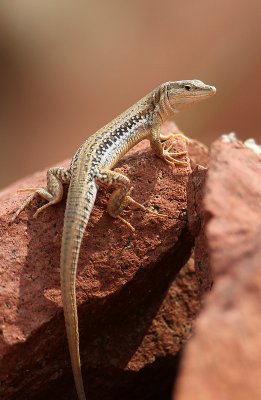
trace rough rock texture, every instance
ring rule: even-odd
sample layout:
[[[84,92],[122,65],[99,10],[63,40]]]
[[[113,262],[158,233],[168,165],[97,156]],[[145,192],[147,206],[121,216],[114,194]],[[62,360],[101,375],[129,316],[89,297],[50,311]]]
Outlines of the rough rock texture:
[[[211,265],[215,282],[212,290],[205,299],[205,306],[197,321],[196,333],[187,345],[182,362],[182,366],[174,394],[173,399],[178,400],[235,400],[261,400],[261,342],[260,338],[261,326],[261,158],[238,141],[221,139],[212,145],[210,157],[210,164],[205,187],[204,210],[207,215],[206,235],[208,244]]]
[[[172,168],[153,155],[147,144],[143,142],[123,159],[117,169],[129,176],[134,186],[133,197],[154,210],[168,215],[160,217],[129,207],[124,216],[137,230],[133,233],[117,220],[113,220],[106,212],[106,199],[109,194],[101,189],[82,243],[77,280],[77,295],[80,331],[80,340],[84,382],[89,399],[167,399],[175,376],[179,358],[178,351],[191,334],[192,325],[199,308],[199,290],[192,261],[188,262],[193,245],[193,238],[188,228],[186,212],[187,208],[186,189],[191,172],[189,168]],[[0,260],[0,316],[1,320],[0,353],[0,396],[2,400],[39,399],[76,399],[66,340],[60,291],[59,257],[65,201],[48,209],[35,220],[31,218],[37,205],[43,200],[35,200],[33,205],[23,212],[15,223],[9,225],[10,213],[16,209],[24,195],[16,194],[17,187],[31,187],[45,185],[45,172],[27,178],[3,192],[0,198],[0,235],[1,239]],[[195,165],[202,150],[190,145],[194,148],[193,161]]]
[[[189,193],[188,200],[188,222],[191,233],[195,238],[194,258],[196,274],[202,294],[211,288],[213,283],[212,271],[209,262],[209,253],[207,243],[205,230],[206,220],[206,214],[203,202],[205,183],[207,169],[201,165],[197,165],[192,172],[188,184],[187,192]]]

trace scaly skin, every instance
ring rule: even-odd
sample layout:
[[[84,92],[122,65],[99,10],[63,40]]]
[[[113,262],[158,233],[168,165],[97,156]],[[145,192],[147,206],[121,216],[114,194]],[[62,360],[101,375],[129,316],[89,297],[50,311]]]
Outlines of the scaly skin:
[[[143,206],[138,204],[130,195],[132,189],[129,178],[112,170],[117,161],[121,159],[124,154],[140,141],[146,138],[150,138],[151,146],[157,155],[172,165],[187,165],[187,163],[173,158],[186,154],[171,152],[173,144],[163,140],[181,135],[179,134],[165,137],[160,134],[161,124],[174,114],[189,105],[212,96],[216,92],[215,88],[197,80],[185,81],[167,82],[161,85],[120,115],[107,125],[88,138],[75,154],[68,170],[63,168],[51,168],[47,174],[47,189],[41,188],[24,189],[23,191],[34,191],[33,195],[28,199],[14,215],[13,220],[36,194],[39,194],[49,202],[38,209],[34,216],[49,206],[59,202],[63,195],[63,183],[70,183],[67,200],[64,222],[61,252],[61,285],[65,322],[73,372],[76,388],[79,400],[86,400],[81,371],[79,348],[78,322],[75,287],[75,283],[78,260],[83,234],[86,228],[96,197],[99,182],[116,187],[108,203],[108,211],[110,215],[120,220],[133,230],[132,226],[119,215],[129,203],[133,203],[146,210]]]

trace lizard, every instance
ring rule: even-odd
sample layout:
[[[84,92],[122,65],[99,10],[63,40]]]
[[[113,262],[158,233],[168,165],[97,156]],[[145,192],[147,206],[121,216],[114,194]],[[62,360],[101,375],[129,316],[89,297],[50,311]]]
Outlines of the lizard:
[[[63,196],[63,184],[69,184],[64,220],[61,248],[60,263],[61,288],[66,330],[70,356],[75,385],[79,400],[86,400],[81,368],[79,342],[78,321],[75,284],[78,259],[82,240],[96,197],[99,184],[115,187],[108,201],[107,210],[112,217],[119,219],[134,231],[134,229],[120,214],[131,203],[146,211],[151,211],[134,200],[131,196],[132,187],[128,177],[113,170],[116,163],[136,144],[146,138],[150,140],[151,146],[156,155],[163,159],[170,165],[188,165],[188,161],[182,161],[178,158],[188,153],[173,151],[175,140],[179,136],[183,139],[188,139],[181,133],[165,135],[161,134],[161,124],[176,113],[189,105],[210,97],[215,94],[216,90],[214,86],[207,85],[198,80],[184,80],[182,81],[171,81],[163,83],[87,139],[79,148],[73,157],[69,168],[58,167],[49,169],[47,173],[47,188],[28,188],[19,190],[33,192],[15,213],[12,219],[13,221],[37,194],[48,201],[35,212],[34,217],[47,208],[61,201]]]

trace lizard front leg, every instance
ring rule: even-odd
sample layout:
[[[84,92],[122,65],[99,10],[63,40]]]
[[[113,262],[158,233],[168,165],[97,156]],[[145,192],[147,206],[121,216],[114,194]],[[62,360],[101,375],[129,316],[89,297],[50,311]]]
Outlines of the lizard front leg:
[[[152,125],[151,130],[150,140],[151,146],[154,151],[159,157],[164,159],[168,163],[172,165],[178,165],[187,166],[190,164],[186,161],[181,161],[174,158],[187,155],[187,151],[183,151],[175,152],[172,151],[175,143],[173,139],[179,137],[185,141],[186,136],[179,132],[180,133],[165,135],[161,134],[161,122],[160,117],[156,117]]]
[[[35,219],[38,215],[38,214],[51,205],[55,204],[61,201],[63,194],[63,184],[68,184],[70,181],[71,174],[69,169],[66,169],[62,167],[58,167],[56,168],[52,168],[47,171],[47,188],[30,188],[20,189],[19,192],[35,192],[26,199],[12,217],[11,221],[14,221],[17,217],[31,202],[36,195],[39,195],[47,201],[47,203],[38,209],[33,216]]]
[[[107,206],[108,213],[113,217],[119,219],[133,231],[135,231],[135,229],[130,223],[120,216],[120,214],[129,204],[133,204],[144,211],[149,212],[155,215],[160,216],[165,216],[158,213],[156,213],[145,207],[132,198],[130,195],[133,189],[130,182],[129,178],[122,174],[115,171],[110,170],[106,168],[102,168],[96,179],[99,183],[105,184],[109,186],[114,186],[116,187],[109,199]]]

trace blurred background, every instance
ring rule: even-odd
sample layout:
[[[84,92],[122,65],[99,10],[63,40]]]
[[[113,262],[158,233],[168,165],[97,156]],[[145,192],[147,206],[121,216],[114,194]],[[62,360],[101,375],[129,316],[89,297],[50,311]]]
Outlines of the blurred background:
[[[78,1],[60,0],[1,0],[0,15],[0,187],[4,187],[19,178],[72,156],[80,144],[90,135],[161,83],[168,80],[199,79],[218,87],[216,96],[177,115],[176,122],[187,135],[209,144],[222,133],[235,131],[241,139],[252,137],[261,142],[260,120],[261,56],[261,0],[190,0],[143,0]]]

